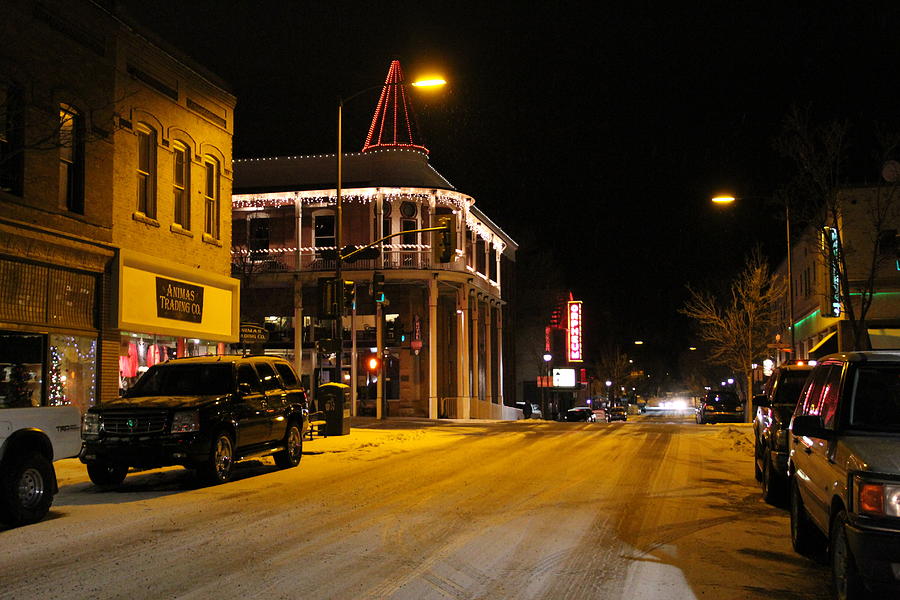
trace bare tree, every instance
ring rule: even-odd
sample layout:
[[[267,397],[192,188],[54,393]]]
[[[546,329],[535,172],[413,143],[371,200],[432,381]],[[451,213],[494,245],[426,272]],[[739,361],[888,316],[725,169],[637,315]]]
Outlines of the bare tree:
[[[621,386],[630,389],[633,379],[632,373],[633,367],[628,355],[617,345],[609,343],[601,349],[594,365],[594,369],[600,381],[609,381],[613,384],[609,387],[618,390]],[[610,389],[604,389],[606,396],[610,393]]]
[[[866,188],[860,194],[847,186],[848,153],[850,126],[847,122],[835,121],[822,125],[811,124],[808,109],[794,108],[785,120],[783,129],[775,144],[780,154],[792,162],[796,171],[794,179],[781,193],[794,198],[798,211],[815,230],[818,237],[815,244],[821,254],[820,258],[829,273],[828,280],[834,280],[833,291],[850,329],[852,349],[866,350],[871,348],[866,320],[877,290],[879,272],[887,262],[895,260],[896,228],[900,218],[900,174],[886,172],[887,183]],[[876,138],[881,152],[875,161],[884,164],[900,147],[900,135],[876,127]]]
[[[689,288],[690,297],[680,312],[697,322],[700,337],[709,345],[709,358],[712,363],[722,365],[744,375],[745,417],[749,420],[752,401],[752,365],[760,361],[767,353],[767,343],[773,327],[777,322],[777,302],[785,294],[786,283],[779,277],[770,273],[768,266],[757,249],[747,260],[743,271],[732,284],[729,299],[721,300],[709,292],[699,291]]]

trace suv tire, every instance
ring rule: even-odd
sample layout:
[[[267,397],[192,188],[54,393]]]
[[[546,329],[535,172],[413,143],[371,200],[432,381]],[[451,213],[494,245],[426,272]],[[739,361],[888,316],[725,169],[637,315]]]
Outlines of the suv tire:
[[[0,482],[0,521],[12,527],[37,522],[46,515],[52,502],[55,482],[54,472],[51,463],[43,454],[32,452],[18,458],[11,468],[4,473]]]
[[[228,482],[232,478],[234,462],[234,443],[230,433],[221,430],[213,439],[210,447],[208,459],[199,465],[198,472],[201,480],[208,484],[215,485]]]
[[[779,477],[772,462],[770,454],[766,450],[766,455],[763,460],[764,464],[761,477],[762,496],[765,502],[775,506],[783,506],[786,498],[783,479]]]
[[[790,486],[790,530],[792,547],[798,553],[808,557],[813,555],[816,547],[816,537],[817,533],[807,513],[801,497],[798,485],[792,478]]]
[[[832,580],[834,588],[834,595],[837,600],[860,600],[868,596],[848,544],[846,532],[847,515],[845,510],[841,510],[834,518],[831,528],[831,537],[829,545],[829,557],[832,570]]]
[[[86,464],[88,474],[91,481],[98,486],[109,486],[122,484],[127,474],[128,466],[124,465],[99,461],[93,461]]]
[[[282,469],[294,467],[298,465],[302,457],[303,443],[302,435],[300,429],[296,423],[291,423],[287,431],[285,439],[285,449],[275,454],[274,458],[276,466]]]

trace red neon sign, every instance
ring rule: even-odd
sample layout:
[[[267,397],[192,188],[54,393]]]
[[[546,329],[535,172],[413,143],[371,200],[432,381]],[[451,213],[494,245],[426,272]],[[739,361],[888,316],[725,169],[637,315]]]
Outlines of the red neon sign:
[[[582,301],[568,301],[568,307],[567,352],[569,362],[579,362],[583,361],[582,346]]]

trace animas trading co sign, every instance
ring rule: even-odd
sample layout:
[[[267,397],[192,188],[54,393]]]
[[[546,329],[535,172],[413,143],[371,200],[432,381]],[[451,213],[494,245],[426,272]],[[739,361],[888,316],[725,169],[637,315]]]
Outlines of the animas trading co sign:
[[[582,301],[568,301],[568,308],[567,350],[568,362],[579,362],[583,361],[582,339]]]

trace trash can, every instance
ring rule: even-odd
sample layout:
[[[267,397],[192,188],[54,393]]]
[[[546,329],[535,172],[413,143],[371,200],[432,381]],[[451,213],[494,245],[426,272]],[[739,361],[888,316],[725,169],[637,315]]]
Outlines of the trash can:
[[[346,435],[350,433],[350,388],[347,384],[335,383],[327,383],[319,386],[317,393],[317,406],[324,414],[326,423],[325,427],[327,436]]]

